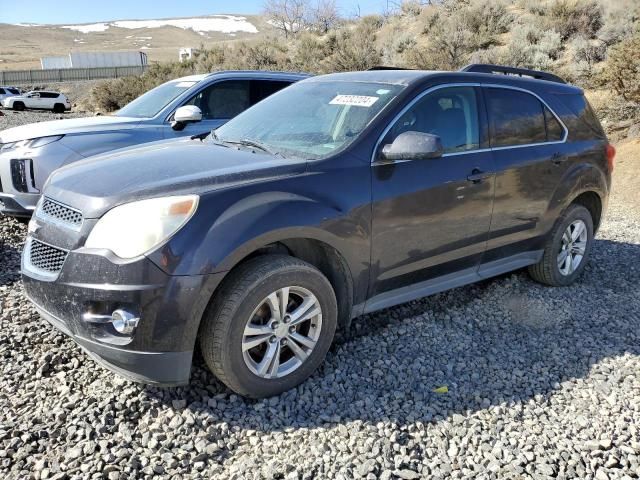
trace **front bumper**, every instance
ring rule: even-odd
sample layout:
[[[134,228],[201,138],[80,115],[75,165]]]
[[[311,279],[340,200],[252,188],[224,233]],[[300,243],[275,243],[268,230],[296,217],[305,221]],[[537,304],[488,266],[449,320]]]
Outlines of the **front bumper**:
[[[96,362],[128,379],[147,384],[166,386],[174,386],[188,384],[192,360],[192,351],[178,352],[150,352],[132,351],[100,343],[74,334],[67,327],[65,321],[51,314],[37,304],[32,298],[27,295],[34,305],[39,314],[52,325],[71,338]]]
[[[31,216],[40,197],[41,189],[48,178],[53,171],[63,165],[80,160],[84,158],[64,145],[60,140],[35,149],[21,148],[0,153],[0,213],[13,216]],[[12,161],[19,161],[24,163],[24,181],[17,185],[12,169]]]
[[[32,215],[40,196],[39,194],[11,194],[0,192],[0,214],[18,217],[29,217]]]
[[[188,384],[193,350],[200,321],[210,298],[221,279],[220,275],[169,276],[145,257],[129,263],[123,263],[111,255],[90,254],[72,250],[67,255],[61,271],[53,278],[46,278],[30,266],[27,251],[32,240],[30,235],[23,255],[22,276],[25,292],[43,318],[74,340],[94,359],[108,368],[130,379],[145,383],[168,386]],[[134,312],[140,318],[137,328],[130,334],[119,334],[111,323],[92,323],[87,321],[85,314],[110,315],[112,311],[120,308]]]

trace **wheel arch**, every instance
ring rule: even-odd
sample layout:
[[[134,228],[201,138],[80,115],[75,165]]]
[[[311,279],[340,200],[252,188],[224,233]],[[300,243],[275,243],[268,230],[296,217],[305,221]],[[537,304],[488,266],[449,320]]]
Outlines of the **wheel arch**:
[[[591,214],[594,224],[594,233],[599,228],[606,207],[610,184],[604,172],[594,165],[587,163],[582,163],[567,171],[554,193],[547,210],[547,219],[545,231],[549,231],[553,226],[558,216],[572,204],[576,203],[585,206]]]
[[[267,239],[251,242],[251,247],[245,246],[225,260],[222,266],[226,272],[219,287],[215,289],[209,301],[210,304],[230,273],[238,268],[247,261],[259,256],[274,254],[285,254],[302,260],[317,268],[329,281],[335,293],[338,307],[338,325],[341,333],[349,329],[351,318],[351,313],[354,302],[354,279],[348,263],[337,247],[325,238],[317,238],[321,235],[311,235],[309,231],[305,236],[286,235],[281,232],[278,239]]]

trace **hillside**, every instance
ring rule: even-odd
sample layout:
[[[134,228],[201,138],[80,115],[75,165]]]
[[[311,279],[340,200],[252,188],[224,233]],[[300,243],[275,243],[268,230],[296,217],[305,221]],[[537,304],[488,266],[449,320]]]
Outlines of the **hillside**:
[[[259,38],[274,30],[261,16],[221,15],[212,16],[150,20],[120,20],[74,25],[0,24],[0,70],[40,69],[40,57],[51,55],[63,55],[73,51],[141,50],[147,53],[150,61],[169,61],[177,59],[179,47],[188,47],[209,46],[222,41],[249,40]]]

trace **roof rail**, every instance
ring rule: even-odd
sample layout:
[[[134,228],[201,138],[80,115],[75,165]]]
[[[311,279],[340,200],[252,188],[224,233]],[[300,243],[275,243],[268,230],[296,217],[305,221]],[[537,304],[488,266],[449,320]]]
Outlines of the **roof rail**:
[[[460,69],[460,71],[465,72],[483,73],[494,74],[512,75],[531,78],[565,84],[566,82],[561,78],[553,74],[536,70],[489,64],[470,64]]]
[[[400,67],[388,66],[373,66],[375,67],[368,68],[367,71],[376,71],[395,70],[412,70],[414,69]]]

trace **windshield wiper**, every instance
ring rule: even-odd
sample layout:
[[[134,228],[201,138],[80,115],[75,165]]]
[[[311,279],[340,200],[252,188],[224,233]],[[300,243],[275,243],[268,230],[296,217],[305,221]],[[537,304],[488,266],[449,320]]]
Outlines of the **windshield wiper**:
[[[248,139],[244,139],[236,141],[221,140],[226,143],[251,147],[256,148],[266,153],[276,156],[284,157],[281,153],[274,150],[267,145],[260,142]]]

